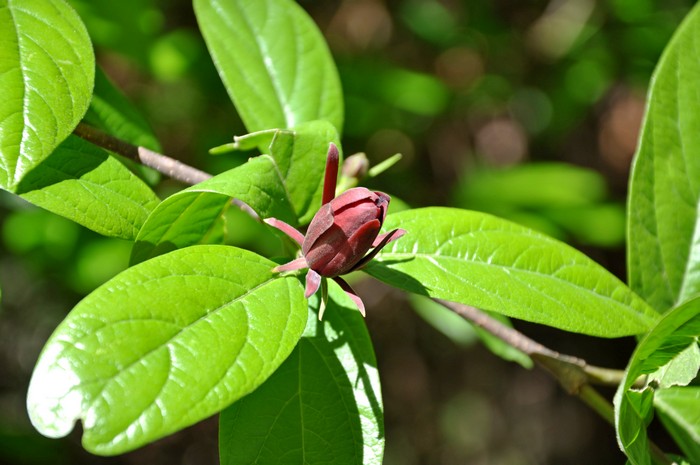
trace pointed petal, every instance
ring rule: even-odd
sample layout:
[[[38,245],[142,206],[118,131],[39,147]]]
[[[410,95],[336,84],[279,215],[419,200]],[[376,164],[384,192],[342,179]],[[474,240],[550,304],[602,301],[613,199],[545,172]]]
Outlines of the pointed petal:
[[[332,204],[333,210],[336,213],[344,209],[353,204],[363,201],[369,201],[373,202],[376,195],[371,191],[363,187],[356,187],[347,190],[333,200]]]
[[[406,234],[406,230],[401,229],[397,229],[389,232],[378,235],[374,241],[371,247],[378,247],[386,238],[386,237],[390,236],[389,241],[385,245],[392,241],[396,240]]]
[[[346,281],[339,277],[336,277],[332,279],[337,282],[339,285],[353,301],[356,305],[362,316],[365,317],[366,315],[365,308],[364,304],[361,299],[357,294]]]
[[[335,144],[331,143],[327,154],[322,201],[322,205],[329,203],[335,196],[339,162],[339,153]]]
[[[267,224],[279,230],[284,233],[289,237],[296,242],[301,246],[304,240],[304,235],[293,227],[283,221],[279,220],[275,218],[268,218],[263,221]]]
[[[393,230],[388,233],[382,235],[383,239],[379,243],[373,250],[355,264],[350,271],[353,271],[361,269],[364,266],[377,255],[380,250],[390,242],[404,235],[406,232],[405,230],[396,228],[398,229]]]
[[[276,267],[271,271],[276,272],[292,271],[305,268],[308,266],[305,257],[301,257],[284,264]]]
[[[322,277],[318,273],[311,269],[310,268],[306,276],[306,283],[305,296],[307,299],[313,295],[318,289],[320,285]]]
[[[321,235],[329,229],[334,224],[334,217],[331,206],[330,204],[325,204],[317,212],[309,225],[307,232],[302,245],[302,252],[305,254],[311,249]]]

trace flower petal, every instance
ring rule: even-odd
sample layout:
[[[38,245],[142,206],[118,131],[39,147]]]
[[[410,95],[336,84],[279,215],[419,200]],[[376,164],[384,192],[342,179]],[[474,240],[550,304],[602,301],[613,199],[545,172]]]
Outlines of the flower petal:
[[[336,277],[332,279],[337,282],[339,285],[353,301],[357,305],[358,309],[363,317],[366,317],[365,307],[363,302],[359,296],[351,287],[346,281],[339,277]]]
[[[322,205],[329,203],[335,196],[335,192],[337,183],[337,179],[339,162],[339,155],[338,148],[331,142],[329,148],[327,155],[322,200]]]
[[[275,218],[268,218],[263,221],[267,224],[279,230],[284,233],[289,237],[296,242],[301,246],[304,240],[304,235],[296,229],[283,221],[279,220]]]
[[[294,271],[296,270],[306,268],[308,265],[304,257],[301,257],[284,264],[276,267],[271,271],[276,272]]]
[[[349,271],[355,271],[360,269],[364,266],[377,255],[380,250],[390,242],[399,238],[407,232],[405,230],[398,228],[387,233],[381,235],[382,237],[381,241],[375,246],[373,244],[374,249],[364,257],[355,264]],[[379,235],[375,241],[375,244],[379,238]]]
[[[318,289],[320,285],[322,278],[315,270],[309,269],[306,276],[306,281],[305,296],[307,299],[313,295]]]

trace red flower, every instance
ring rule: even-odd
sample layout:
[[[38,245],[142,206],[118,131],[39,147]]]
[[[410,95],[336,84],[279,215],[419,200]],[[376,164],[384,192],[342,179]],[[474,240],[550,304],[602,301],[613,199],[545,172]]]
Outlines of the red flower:
[[[384,234],[379,234],[391,197],[381,192],[374,192],[362,187],[350,189],[334,199],[339,158],[338,149],[331,143],[328,153],[324,183],[322,206],[312,220],[305,236],[291,226],[274,218],[267,218],[265,222],[285,233],[302,247],[302,257],[275,268],[274,271],[290,271],[308,267],[305,296],[309,297],[317,291],[323,277],[333,278],[356,304],[361,313],[365,315],[364,304],[355,292],[339,275],[360,269],[380,251],[387,243],[400,237],[406,232],[401,229],[396,229]]]

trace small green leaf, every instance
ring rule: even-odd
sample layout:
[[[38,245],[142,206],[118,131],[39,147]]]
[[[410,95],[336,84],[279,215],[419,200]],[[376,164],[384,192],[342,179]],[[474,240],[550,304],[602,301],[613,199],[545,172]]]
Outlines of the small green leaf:
[[[628,238],[628,265],[630,286],[661,313],[700,293],[700,230],[697,226],[700,200],[700,113],[696,110],[700,104],[698,85],[700,78],[700,5],[696,5],[686,18],[665,50],[653,77],[648,98],[648,106],[632,173],[628,206],[629,217]]]
[[[290,201],[294,207],[298,219],[298,224],[305,224],[309,223],[321,205],[325,164],[330,142],[333,142],[340,150],[339,134],[333,126],[326,121],[314,121],[302,124],[290,131],[281,130],[276,133],[270,145],[270,153],[278,165],[286,187]]]
[[[384,443],[382,416],[382,404],[378,373],[370,339],[364,322],[353,303],[333,282],[330,288],[330,299],[322,322],[318,322],[317,311],[310,311],[306,331],[287,361],[256,391],[238,401],[222,413],[220,419],[220,455],[222,465],[252,464],[330,463],[367,465],[381,465]],[[313,307],[318,307],[318,297]]]
[[[0,187],[13,192],[24,176],[47,158],[62,141],[72,132],[87,110],[92,93],[95,61],[91,43],[85,28],[76,12],[63,0],[0,0],[0,95]]]
[[[387,283],[411,292],[463,303],[528,321],[544,324],[569,331],[604,337],[615,337],[643,333],[652,327],[659,316],[619,280],[585,255],[569,246],[522,226],[479,212],[446,208],[426,208],[401,212],[388,216],[384,225],[387,230],[400,227],[408,231],[405,236],[387,246],[365,269],[371,275]]]
[[[272,129],[235,137],[233,143],[213,148],[217,154],[225,153],[234,150],[250,150],[258,147],[261,152],[270,154],[279,168],[289,199],[294,208],[298,220],[292,221],[293,225],[309,223],[320,207],[326,158],[330,143],[334,143],[340,149],[340,138],[336,129],[328,121],[319,120],[301,124],[297,127],[289,129]]]
[[[253,132],[274,128],[291,128],[310,121],[324,119],[340,130],[343,122],[343,103],[339,77],[329,50],[321,33],[303,9],[292,0],[195,0],[194,7],[201,30],[219,73],[248,131]]]
[[[118,161],[103,150],[71,134],[52,154],[26,175],[17,187],[16,193],[33,204],[74,221],[105,236],[116,237],[133,240],[149,214],[158,204],[159,200],[153,191]]]
[[[289,222],[294,222],[295,216],[288,202],[286,192],[278,170],[270,156],[259,156],[238,167],[170,196],[157,206],[148,218],[138,234],[131,258],[133,264],[175,249],[197,244],[205,238],[230,203],[232,197],[247,203],[262,218],[273,217]]]
[[[212,415],[253,390],[270,376],[292,351],[303,331],[307,318],[307,304],[300,281],[292,277],[281,277],[270,272],[275,263],[250,252],[228,246],[194,246],[161,256],[128,269],[99,288],[79,303],[49,339],[34,370],[28,393],[28,409],[33,424],[43,435],[61,438],[69,433],[78,419],[83,421],[83,446],[93,453],[108,455],[122,453],[174,432]]]
[[[658,380],[660,371],[668,371],[667,369],[679,355],[684,353],[690,345],[697,345],[697,340],[700,333],[700,298],[695,298],[668,312],[638,345],[627,368],[625,376],[615,396],[615,421],[619,444],[633,465],[647,465],[651,463],[646,427],[653,415],[654,392],[656,383],[652,383],[654,376],[648,377],[647,385],[641,389],[632,386],[641,375],[655,375]],[[697,359],[693,363],[697,374]],[[682,379],[676,377],[675,381]]]

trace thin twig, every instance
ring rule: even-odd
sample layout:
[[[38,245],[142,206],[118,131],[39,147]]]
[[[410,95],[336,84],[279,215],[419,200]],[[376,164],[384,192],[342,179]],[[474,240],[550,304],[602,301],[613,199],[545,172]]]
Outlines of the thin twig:
[[[89,142],[156,170],[169,177],[189,185],[193,185],[211,178],[211,175],[169,157],[150,150],[144,147],[131,144],[84,123],[80,123],[74,131],[76,135]]]
[[[593,384],[616,386],[621,382],[624,376],[624,371],[589,365],[585,360],[575,357],[558,353],[529,338],[518,331],[503,324],[486,313],[474,307],[439,299],[433,299],[437,302],[461,316],[473,324],[482,328],[505,342],[511,346],[530,356],[536,357],[540,363],[554,363],[541,361],[549,358],[555,360],[560,364],[569,365],[582,372],[584,380]]]

